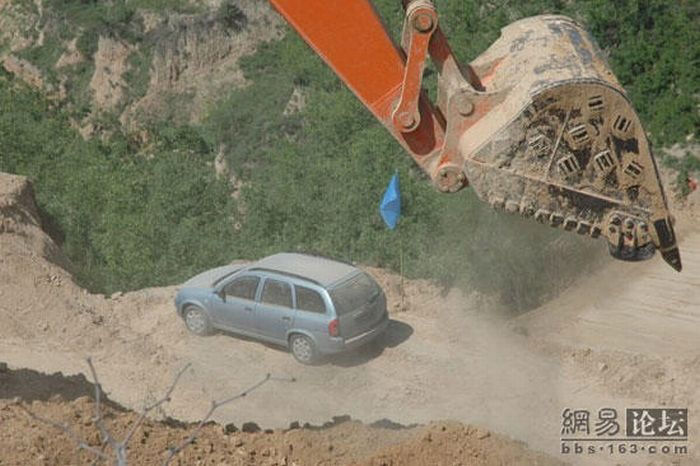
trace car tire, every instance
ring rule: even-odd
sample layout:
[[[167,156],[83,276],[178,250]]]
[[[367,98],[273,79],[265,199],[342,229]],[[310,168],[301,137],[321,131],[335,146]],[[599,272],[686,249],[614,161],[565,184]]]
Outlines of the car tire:
[[[293,334],[289,340],[289,347],[292,354],[297,361],[306,365],[311,365],[318,361],[318,354],[315,346],[312,340],[307,336],[299,334]]]
[[[186,326],[189,331],[199,336],[209,335],[211,332],[211,324],[208,316],[204,310],[194,305],[188,305],[183,311],[183,317]]]

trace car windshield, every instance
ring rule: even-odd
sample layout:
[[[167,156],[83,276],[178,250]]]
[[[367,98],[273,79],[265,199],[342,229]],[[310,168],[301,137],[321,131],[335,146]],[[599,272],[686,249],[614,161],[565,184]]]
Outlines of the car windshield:
[[[339,316],[352,311],[372,300],[379,291],[378,285],[366,273],[360,273],[329,291],[332,300],[337,313]]]
[[[225,279],[231,276],[235,273],[239,271],[238,270],[234,270],[218,278],[213,282],[211,286],[214,287],[216,286]]]

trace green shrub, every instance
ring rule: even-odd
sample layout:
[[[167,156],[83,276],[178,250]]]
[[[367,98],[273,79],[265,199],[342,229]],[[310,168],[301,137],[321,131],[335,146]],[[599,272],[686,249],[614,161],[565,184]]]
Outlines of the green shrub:
[[[234,0],[224,0],[219,7],[217,14],[217,19],[223,23],[228,28],[236,32],[241,32],[247,25],[248,19],[243,11]]]
[[[64,230],[64,248],[76,266],[77,275],[94,290],[109,291],[176,282],[197,271],[237,258],[253,258],[281,250],[310,250],[358,262],[397,269],[402,258],[407,277],[432,277],[444,283],[497,295],[516,312],[537,305],[595,265],[605,253],[605,244],[493,212],[468,190],[455,195],[439,194],[393,139],[328,68],[293,32],[278,41],[260,45],[256,53],[240,61],[250,85],[222,95],[200,128],[176,123],[173,112],[163,112],[160,121],[149,122],[153,138],[147,149],[131,143],[117,130],[109,141],[83,141],[72,129],[63,110],[50,109],[40,97],[0,76],[0,170],[27,174],[37,181],[38,204]],[[653,0],[587,1],[542,0],[517,3],[497,3],[472,0],[436,0],[442,26],[461,62],[475,58],[498,37],[500,27],[525,16],[542,13],[564,13],[587,25],[599,42],[656,144],[679,142],[698,132],[700,31],[694,2]],[[130,59],[130,95],[135,98],[145,92],[152,44],[134,13],[139,8],[164,8],[163,0],[96,2],[48,0],[46,4],[82,33],[77,45],[88,57],[95,50],[98,35],[113,35],[142,45]],[[400,172],[404,211],[397,231],[387,231],[378,213],[378,202],[393,171]],[[93,71],[90,64],[77,65],[68,86],[77,93],[75,119],[90,111],[86,85]],[[229,184],[215,178],[210,162],[221,147],[241,189],[239,202],[231,198]],[[375,4],[395,40],[400,35],[403,13],[398,0],[376,0]],[[246,27],[235,2],[224,2],[217,16],[232,28]],[[294,89],[306,96],[306,106],[299,114],[283,115]],[[697,159],[687,157],[674,163],[682,175],[698,170]],[[54,60],[56,50],[33,51],[42,62]],[[434,91],[434,69],[427,70],[426,85]]]
[[[663,164],[677,171],[675,183],[676,191],[680,197],[684,197],[690,194],[690,187],[688,184],[688,180],[696,176],[700,171],[700,159],[689,152],[686,152],[683,156],[678,158],[666,155],[663,159]]]
[[[27,175],[34,181],[38,205],[56,224],[65,238],[63,249],[72,261],[79,281],[93,290],[109,293],[116,290],[131,289],[180,281],[199,270],[232,259],[232,225],[236,210],[225,183],[215,178],[211,164],[213,157],[210,145],[192,128],[184,127],[154,132],[156,143],[151,157],[132,152],[122,136],[116,135],[107,144],[94,140],[85,142],[71,126],[61,110],[51,109],[40,96],[5,77],[0,77],[0,171]]]

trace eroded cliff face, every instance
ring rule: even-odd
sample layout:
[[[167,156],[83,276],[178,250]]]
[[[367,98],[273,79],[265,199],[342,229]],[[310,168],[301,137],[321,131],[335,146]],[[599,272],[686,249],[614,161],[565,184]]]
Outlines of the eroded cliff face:
[[[121,117],[122,123],[127,124],[138,121],[140,117],[155,118],[172,108],[177,114],[172,115],[177,121],[198,123],[213,101],[229,88],[247,85],[238,61],[241,57],[252,54],[260,43],[281,38],[284,32],[282,21],[264,2],[240,2],[240,10],[243,14],[240,26],[233,27],[216,14],[190,15],[174,14],[154,20],[151,34],[157,38],[153,47],[148,86],[146,94],[128,107]]]
[[[176,8],[150,9],[140,8],[126,9],[126,2],[114,11],[96,10],[90,24],[85,13],[76,14],[67,8],[61,10],[45,0],[0,0],[0,62],[4,70],[75,110],[74,122],[85,138],[103,132],[102,120],[105,115],[116,117],[127,132],[138,134],[150,123],[165,119],[180,123],[198,123],[214,101],[229,89],[247,85],[239,64],[240,58],[253,53],[260,43],[281,38],[284,33],[284,23],[265,1],[228,0],[224,1],[192,1]]]
[[[32,4],[27,2],[14,2],[11,0],[0,0],[0,44],[2,44],[0,51],[3,60],[9,53],[13,53],[29,47],[39,39],[35,36],[36,30],[35,30],[39,17],[37,9],[32,7]]]
[[[3,70],[15,76],[35,88],[49,90],[46,86],[41,70],[28,60],[21,58],[17,54],[34,46],[41,47],[44,42],[44,34],[40,31],[39,23],[41,16],[36,5],[30,2],[14,2],[10,0],[0,0],[0,64]]]

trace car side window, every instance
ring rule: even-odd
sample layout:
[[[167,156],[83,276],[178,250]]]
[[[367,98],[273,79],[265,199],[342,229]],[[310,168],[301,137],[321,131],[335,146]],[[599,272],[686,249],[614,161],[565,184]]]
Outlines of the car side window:
[[[271,279],[267,279],[264,284],[261,300],[263,303],[292,308],[293,307],[291,286],[287,283],[282,281]]]
[[[297,301],[297,309],[323,314],[326,312],[326,306],[320,294],[312,289],[301,286],[295,286]]]
[[[260,278],[256,276],[244,276],[234,280],[226,285],[224,288],[224,293],[228,296],[230,296],[248,300],[254,300],[255,298],[256,292]]]

